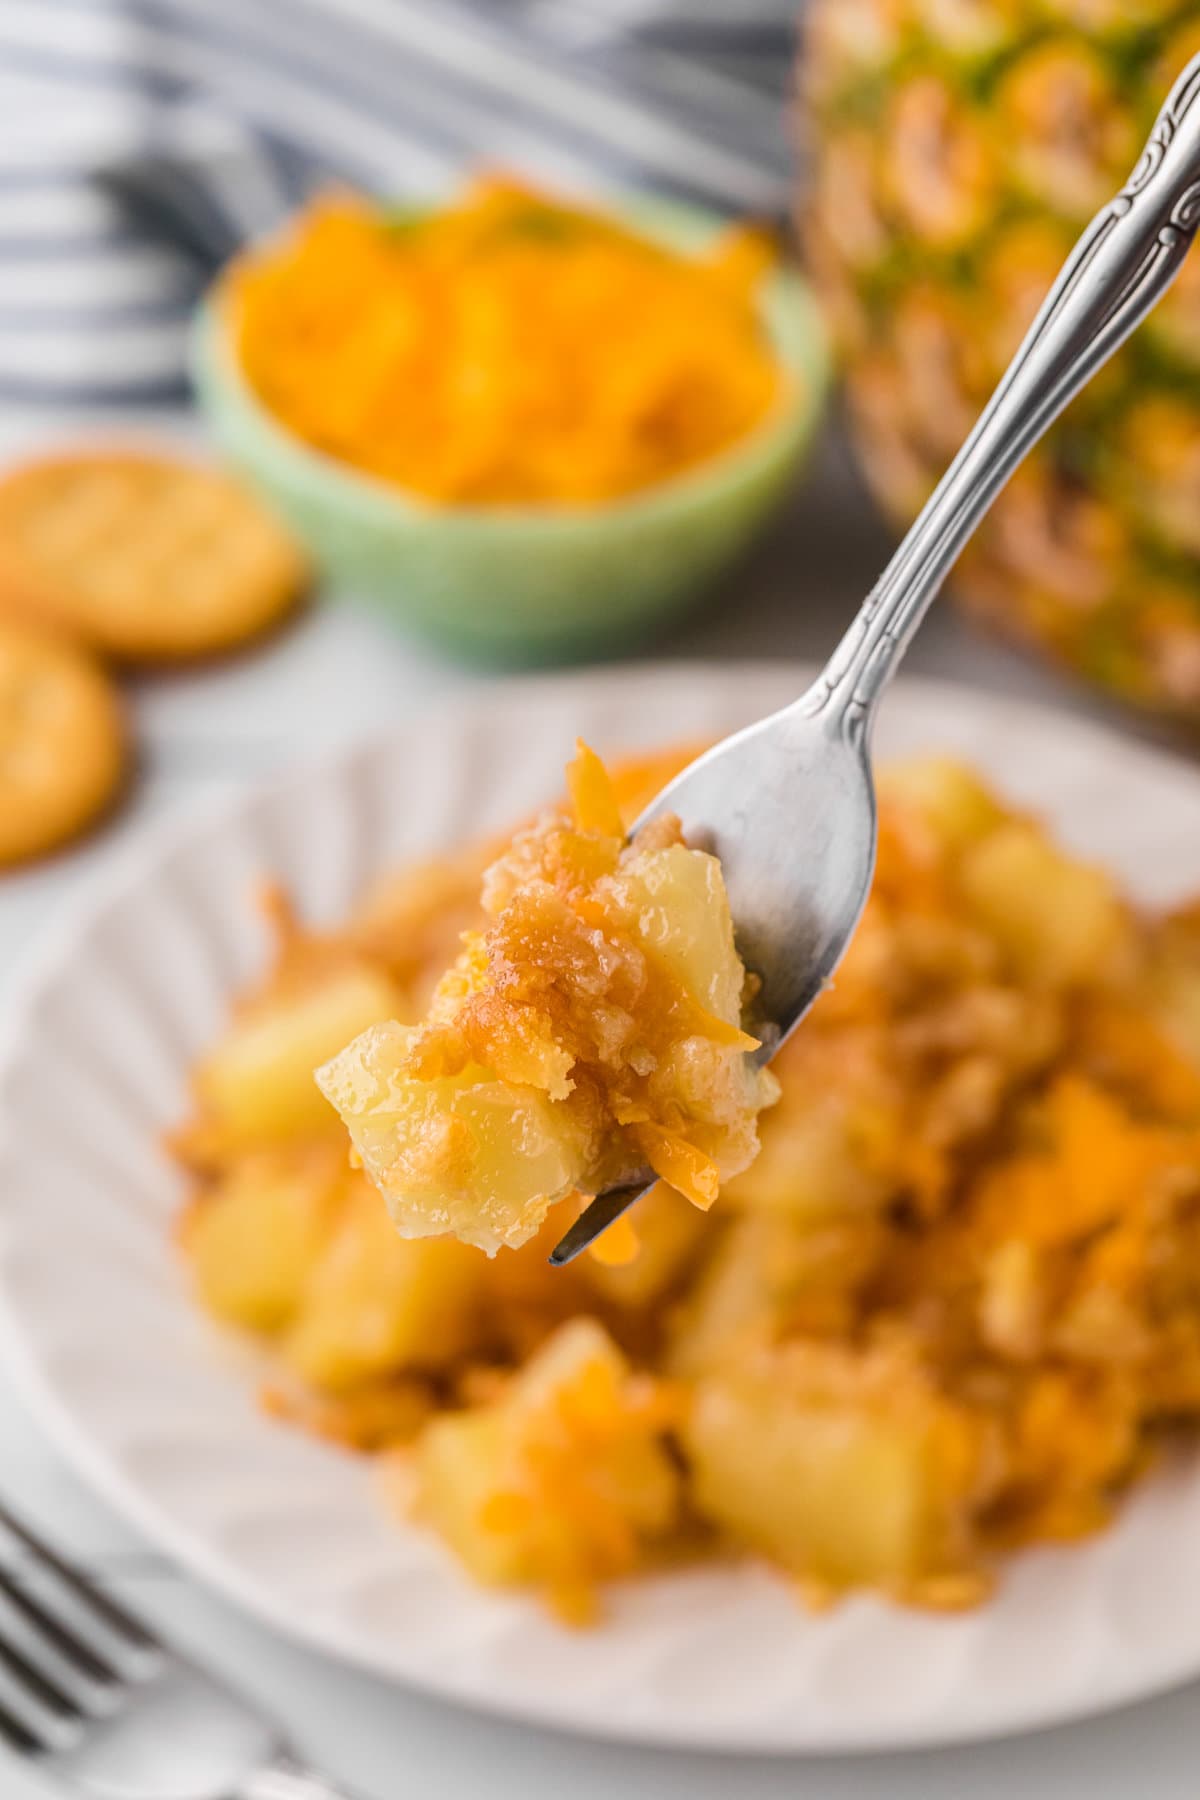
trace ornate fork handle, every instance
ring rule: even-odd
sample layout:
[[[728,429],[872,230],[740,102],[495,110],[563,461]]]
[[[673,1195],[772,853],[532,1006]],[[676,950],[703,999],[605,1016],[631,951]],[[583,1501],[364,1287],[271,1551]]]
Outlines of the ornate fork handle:
[[[957,556],[1012,473],[1070,401],[1129,336],[1176,278],[1200,224],[1200,59],[1195,58],[1176,82],[1137,166],[1125,187],[1093,220],[1077,244],[988,405],[851,626],[804,705],[806,711],[825,711],[851,737],[865,732],[875,704]]]

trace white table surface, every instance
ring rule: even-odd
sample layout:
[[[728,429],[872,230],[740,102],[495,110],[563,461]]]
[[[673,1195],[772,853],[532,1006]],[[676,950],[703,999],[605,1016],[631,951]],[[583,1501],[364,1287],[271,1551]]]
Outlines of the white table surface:
[[[751,1761],[650,1752],[596,1744],[489,1721],[371,1680],[278,1640],[216,1600],[140,1543],[62,1467],[17,1402],[3,1391],[0,1369],[0,1487],[83,1563],[109,1580],[160,1627],[272,1708],[313,1758],[375,1800],[614,1800],[990,1800],[1019,1794],[1037,1800],[1191,1800],[1200,1793],[1200,1686],[1082,1725],[976,1749],[869,1759]],[[134,700],[146,756],[138,798],[114,827],[86,849],[30,874],[0,878],[0,1008],[6,979],[48,914],[72,900],[90,875],[162,814],[176,814],[329,743],[342,742],[486,678],[453,669],[352,610],[328,607],[258,654],[203,674],[140,684]],[[819,658],[880,565],[887,545],[852,489],[841,454],[833,448],[787,515],[736,580],[737,606],[719,601],[657,648],[663,657]],[[911,656],[913,668],[1101,714],[1109,710],[975,635],[943,610],[929,622]],[[0,1754],[0,1800],[45,1800],[45,1787]],[[0,457],[25,449],[44,426],[8,417],[0,425]]]

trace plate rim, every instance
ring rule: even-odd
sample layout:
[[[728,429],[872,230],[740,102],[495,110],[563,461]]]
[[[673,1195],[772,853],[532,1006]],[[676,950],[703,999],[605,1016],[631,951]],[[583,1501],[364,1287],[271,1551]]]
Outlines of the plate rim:
[[[200,1533],[176,1522],[82,1425],[60,1393],[13,1309],[0,1272],[0,1351],[19,1397],[65,1462],[94,1493],[190,1576],[239,1610],[284,1637],[383,1680],[491,1716],[565,1734],[635,1746],[779,1758],[869,1755],[996,1741],[1097,1717],[1180,1687],[1200,1674],[1200,1645],[1141,1657],[1134,1676],[1110,1680],[1073,1700],[1002,1700],[986,1718],[967,1710],[937,1725],[894,1719],[863,1734],[849,1720],[788,1737],[764,1720],[751,1739],[743,1730],[696,1719],[686,1729],[668,1719],[605,1720],[588,1701],[577,1707],[556,1692],[542,1705],[511,1694],[490,1695],[442,1668],[434,1675],[391,1667],[331,1620],[297,1616]],[[778,683],[794,673],[798,699],[814,673],[813,664],[787,658],[721,664],[711,660],[664,661],[510,678],[448,697],[438,695],[408,711],[402,721],[287,761],[282,767],[227,793],[193,802],[180,815],[151,822],[46,920],[0,1000],[0,1156],[19,1128],[7,1095],[22,1054],[25,1022],[96,916],[131,894],[175,851],[221,831],[312,779],[372,758],[416,719],[437,715],[452,731],[461,719],[499,721],[537,697],[678,684],[697,679],[726,686]],[[968,700],[1057,729],[1081,745],[1119,746],[1122,756],[1192,777],[1197,774],[1187,757],[1171,748],[1122,734],[1114,724],[1065,711],[1049,702],[938,677],[901,676],[896,686],[931,707]]]

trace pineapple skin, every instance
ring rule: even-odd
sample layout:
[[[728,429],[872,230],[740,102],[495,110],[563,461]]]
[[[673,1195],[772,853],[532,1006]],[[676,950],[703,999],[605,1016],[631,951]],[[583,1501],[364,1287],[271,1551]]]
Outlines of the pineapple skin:
[[[1199,0],[812,0],[800,79],[800,125],[807,171],[800,220],[807,256],[842,354],[852,427],[869,485],[898,529],[912,520],[981,410],[1081,228],[1127,179],[1171,83],[1200,45]],[[1196,254],[1158,310],[1062,418],[1003,495],[958,564],[952,589],[974,615],[1131,701],[1200,724],[1200,257]]]

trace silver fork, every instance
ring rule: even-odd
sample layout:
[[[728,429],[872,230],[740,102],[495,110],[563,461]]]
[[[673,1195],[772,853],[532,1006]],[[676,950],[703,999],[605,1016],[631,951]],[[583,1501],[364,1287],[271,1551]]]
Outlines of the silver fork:
[[[672,782],[638,823],[670,809],[721,858],[743,959],[762,978],[762,1008],[770,1024],[760,1056],[771,1056],[834,974],[862,912],[875,864],[876,810],[869,748],[879,698],[958,555],[1013,472],[1067,405],[1163,296],[1181,267],[1200,223],[1200,62],[1197,57],[1178,78],[1131,179],[1085,230],[981,417],[809,693],[790,706],[716,746]],[[647,1189],[643,1182],[595,1198],[551,1255],[553,1264],[570,1262]]]
[[[223,1685],[160,1642],[146,1626],[61,1559],[5,1508],[0,1507],[0,1745],[92,1800],[350,1800],[347,1792],[306,1768],[292,1755],[283,1734]]]

